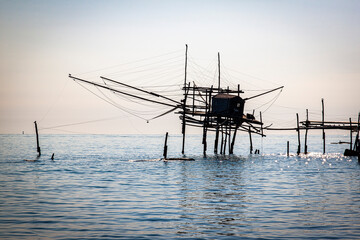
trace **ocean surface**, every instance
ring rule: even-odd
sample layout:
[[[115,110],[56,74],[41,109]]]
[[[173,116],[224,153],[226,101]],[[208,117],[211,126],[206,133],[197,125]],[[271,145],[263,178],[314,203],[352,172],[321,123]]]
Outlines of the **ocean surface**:
[[[309,136],[308,145],[309,154],[296,156],[297,135],[269,135],[266,139],[253,136],[254,150],[259,148],[260,154],[249,154],[249,139],[247,135],[238,135],[233,156],[213,155],[213,136],[209,137],[208,156],[204,158],[202,154],[201,135],[187,136],[185,152],[187,157],[193,157],[196,161],[161,161],[165,135],[39,135],[42,155],[37,162],[23,161],[37,158],[35,135],[24,135],[0,135],[0,239],[360,239],[360,165],[356,157],[343,157],[343,151],[349,146],[329,143],[349,140],[347,135],[327,135],[326,155],[322,155],[322,143],[321,134]],[[168,142],[168,157],[181,157],[181,135],[170,135]],[[286,141],[290,141],[290,157],[286,155]],[[55,152],[55,160],[51,160],[51,154]],[[301,148],[303,152],[303,138]]]

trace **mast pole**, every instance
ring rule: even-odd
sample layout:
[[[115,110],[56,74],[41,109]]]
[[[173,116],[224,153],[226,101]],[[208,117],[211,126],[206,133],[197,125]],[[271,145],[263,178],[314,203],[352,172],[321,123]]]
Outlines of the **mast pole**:
[[[185,116],[186,104],[187,92],[186,88],[187,76],[187,60],[188,50],[188,46],[186,43],[185,60],[185,68],[184,85],[184,94],[183,107],[183,111],[182,128],[182,133],[183,137],[182,142],[182,154],[184,154],[185,140],[186,123]],[[189,87],[190,89],[190,84]]]
[[[218,92],[220,92],[220,54],[218,51]]]

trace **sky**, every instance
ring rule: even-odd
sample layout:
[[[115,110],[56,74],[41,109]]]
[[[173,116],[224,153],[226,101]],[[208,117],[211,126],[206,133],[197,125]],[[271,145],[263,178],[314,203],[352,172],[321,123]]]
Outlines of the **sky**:
[[[339,0],[297,1],[293,0],[215,1],[186,0],[160,1],[151,0],[115,1],[82,1],[0,0],[0,133],[34,133],[33,122],[37,120],[41,133],[150,134],[181,133],[181,124],[176,113],[148,122],[131,113],[133,106],[124,99],[118,99],[119,105],[130,108],[130,112],[115,107],[90,93],[69,78],[69,74],[93,80],[95,76],[112,73],[115,78],[127,82],[127,77],[119,73],[128,62],[140,68],[159,60],[157,56],[162,56],[161,61],[176,59],[175,65],[168,65],[174,72],[181,74],[170,78],[162,77],[156,81],[147,74],[141,75],[142,81],[128,82],[150,86],[154,80],[159,85],[182,83],[184,78],[180,72],[183,67],[185,44],[188,44],[191,63],[210,69],[216,76],[216,58],[219,51],[226,80],[251,91],[285,86],[281,94],[247,103],[246,110],[264,111],[264,123],[279,127],[295,127],[296,112],[304,121],[305,109],[309,109],[311,120],[321,120],[321,99],[325,98],[325,114],[327,120],[356,121],[360,108],[360,1]],[[196,75],[189,75],[189,81],[195,81]],[[276,102],[270,102],[276,97]],[[147,59],[142,62],[138,59]]]

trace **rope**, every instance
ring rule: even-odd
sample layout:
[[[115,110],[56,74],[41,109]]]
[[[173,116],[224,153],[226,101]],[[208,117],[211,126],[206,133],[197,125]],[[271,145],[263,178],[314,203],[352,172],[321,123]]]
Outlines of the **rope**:
[[[133,61],[132,61],[125,63],[115,65],[98,69],[85,72],[81,73],[77,73],[76,75],[83,75],[85,74],[97,72],[113,68],[117,67],[131,64],[135,63],[152,59],[157,58],[168,55],[180,52],[184,50],[177,50],[172,52],[166,53],[152,57],[145,58]]]
[[[118,105],[111,102],[105,99],[92,91],[81,84],[77,81],[74,82],[76,82],[82,87],[86,89],[86,90],[90,92],[99,98],[119,109],[132,115],[148,122],[148,120],[139,116],[128,111]]]

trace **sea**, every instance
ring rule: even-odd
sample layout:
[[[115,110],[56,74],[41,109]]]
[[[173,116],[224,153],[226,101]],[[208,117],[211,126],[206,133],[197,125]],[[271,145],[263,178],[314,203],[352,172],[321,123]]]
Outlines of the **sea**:
[[[254,153],[250,155],[249,135],[238,134],[233,155],[213,154],[214,135],[208,137],[207,156],[203,155],[202,135],[187,135],[184,154],[195,161],[162,161],[165,135],[102,135],[40,134],[41,157],[37,159],[35,134],[13,135],[2,134],[0,138],[0,239],[360,239],[360,165],[357,157],[346,157],[342,154],[349,144],[331,144],[350,140],[348,135],[326,135],[326,151],[324,155],[321,134],[310,135],[308,139],[308,154],[297,155],[297,135],[269,135],[264,138],[252,136]],[[182,135],[169,134],[168,143],[168,157],[181,157]],[[301,152],[305,151],[303,136],[301,142]],[[287,156],[287,140],[290,146],[290,154]],[[54,160],[50,159],[54,152]],[[259,149],[259,154],[253,154]]]

